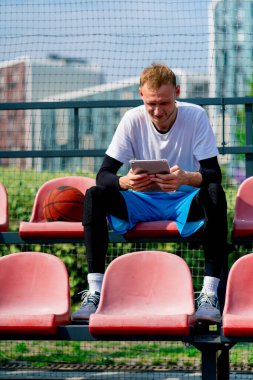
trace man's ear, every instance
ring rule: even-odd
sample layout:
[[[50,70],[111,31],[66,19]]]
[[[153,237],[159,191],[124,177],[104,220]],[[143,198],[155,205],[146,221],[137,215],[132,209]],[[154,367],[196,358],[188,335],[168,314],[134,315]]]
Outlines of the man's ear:
[[[177,85],[176,88],[176,97],[178,98],[180,95],[180,85]]]
[[[143,95],[141,87],[139,87],[139,95],[142,99],[143,97]]]

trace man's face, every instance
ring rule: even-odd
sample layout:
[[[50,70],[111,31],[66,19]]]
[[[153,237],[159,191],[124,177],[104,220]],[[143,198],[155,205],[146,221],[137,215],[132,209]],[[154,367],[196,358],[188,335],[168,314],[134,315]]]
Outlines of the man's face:
[[[143,101],[146,109],[150,116],[152,122],[159,131],[164,132],[168,131],[174,122],[177,114],[177,110],[176,99],[180,93],[180,87],[176,85],[176,87],[171,84],[163,84],[160,88],[156,89],[152,89],[148,87],[146,82],[139,90],[139,94]]]

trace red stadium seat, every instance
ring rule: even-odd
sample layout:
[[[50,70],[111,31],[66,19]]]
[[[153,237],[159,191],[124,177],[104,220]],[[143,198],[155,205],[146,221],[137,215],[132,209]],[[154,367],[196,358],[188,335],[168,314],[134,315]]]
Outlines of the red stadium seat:
[[[169,220],[159,220],[157,221],[153,221],[141,222],[137,223],[135,227],[130,230],[126,232],[126,239],[154,239],[154,238],[158,240],[162,238],[163,239],[171,239],[175,238],[176,239],[183,239],[180,234],[177,225],[175,221]],[[201,228],[195,232],[191,237],[194,239],[201,237],[204,229]]]
[[[253,191],[253,177],[248,177],[250,178],[245,179],[239,187],[236,197],[235,212],[233,223],[233,227],[232,236],[234,238],[238,238],[253,237],[253,195],[252,197]]]
[[[78,176],[71,176],[67,177],[63,177],[50,180],[42,185],[38,191],[34,202],[31,219],[28,223],[24,221],[20,223],[19,231],[20,237],[24,239],[43,238],[60,238],[64,237],[69,238],[83,238],[84,234],[83,226],[81,222],[64,222],[66,221],[48,222],[44,217],[42,208],[44,200],[49,191],[63,185],[76,187],[79,191],[80,190],[84,195],[87,189],[95,185],[95,179]]]
[[[253,252],[240,258],[233,264],[228,277],[227,287],[224,310],[223,313],[223,334],[226,336],[253,336],[253,275],[252,277],[253,269]]]
[[[127,335],[189,335],[191,326],[195,323],[195,312],[192,279],[189,268],[184,260],[174,254],[156,251],[141,251],[124,255],[117,258],[108,266],[104,278],[101,294],[101,300],[96,313],[91,315],[89,326],[90,333],[94,336]]]
[[[180,237],[180,234],[176,224],[176,222],[168,220],[166,221],[161,220],[163,221],[155,221],[141,222],[137,224],[134,228],[130,230],[126,233],[126,239],[147,238],[157,238],[176,237]]]
[[[0,232],[4,232],[8,230],[9,224],[8,202],[8,197],[6,189],[4,185],[0,183]]]
[[[67,324],[70,320],[70,299],[68,274],[64,263],[57,257],[49,254],[38,252],[20,252],[0,257],[0,334],[18,333],[56,334],[57,326]]]

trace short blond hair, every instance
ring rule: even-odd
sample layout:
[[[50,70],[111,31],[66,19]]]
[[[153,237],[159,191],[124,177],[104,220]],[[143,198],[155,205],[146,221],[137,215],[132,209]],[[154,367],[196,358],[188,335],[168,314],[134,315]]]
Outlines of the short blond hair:
[[[140,76],[140,87],[147,83],[148,87],[150,88],[157,89],[161,87],[161,85],[166,84],[171,84],[176,87],[176,76],[174,72],[167,66],[163,64],[154,63],[150,66],[145,68],[142,72]]]

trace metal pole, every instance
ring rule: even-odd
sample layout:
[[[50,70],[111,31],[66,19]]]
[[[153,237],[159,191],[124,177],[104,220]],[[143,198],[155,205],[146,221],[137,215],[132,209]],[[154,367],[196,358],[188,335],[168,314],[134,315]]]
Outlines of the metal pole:
[[[204,348],[203,346],[201,350],[202,360],[202,380],[217,380],[217,351],[216,347],[212,347],[207,345]]]
[[[253,123],[252,104],[245,104],[245,117],[246,137],[246,145],[252,145],[253,141]],[[247,153],[245,155],[246,172],[246,176],[247,178],[251,176],[253,176],[253,154]]]
[[[222,350],[218,351],[217,358],[217,380],[229,380],[229,374],[230,370],[229,365],[229,351],[230,347],[223,346]]]
[[[76,106],[74,109],[74,149],[79,149],[79,110]]]

